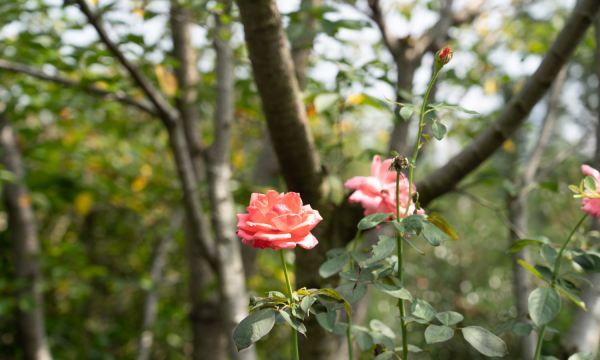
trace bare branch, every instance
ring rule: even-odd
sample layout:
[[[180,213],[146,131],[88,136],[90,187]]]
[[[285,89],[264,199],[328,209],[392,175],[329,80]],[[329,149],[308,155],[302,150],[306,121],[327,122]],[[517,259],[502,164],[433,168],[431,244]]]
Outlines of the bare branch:
[[[165,125],[169,127],[173,126],[178,118],[178,112],[170,105],[161,92],[157,90],[153,84],[145,77],[140,69],[131,62],[110,38],[99,17],[93,13],[86,0],[74,0],[96,31],[101,41],[125,68],[132,77],[135,82],[145,94],[149,100],[155,107]]]
[[[379,29],[384,43],[394,58],[396,57],[399,51],[399,47],[396,39],[392,38],[392,37],[389,33],[382,9],[379,0],[368,0],[368,4],[371,10],[370,18],[373,20]]]
[[[437,170],[417,185],[422,203],[424,204],[452,190],[458,182],[475,169],[495,152],[522,124],[533,107],[545,94],[560,70],[580,41],[600,8],[600,3],[596,0],[581,0],[562,30],[558,35],[550,50],[536,71],[529,79],[519,94],[514,97],[495,122],[468,146],[445,165]]]
[[[152,105],[144,101],[137,100],[128,96],[124,93],[119,91],[115,92],[105,90],[96,86],[90,85],[89,86],[83,85],[79,82],[60,75],[52,75],[24,64],[20,64],[7,61],[0,59],[0,70],[23,74],[35,78],[46,81],[52,82],[69,87],[77,88],[93,95],[97,95],[105,98],[109,100],[120,102],[126,105],[132,106],[149,114],[155,116],[156,112]]]

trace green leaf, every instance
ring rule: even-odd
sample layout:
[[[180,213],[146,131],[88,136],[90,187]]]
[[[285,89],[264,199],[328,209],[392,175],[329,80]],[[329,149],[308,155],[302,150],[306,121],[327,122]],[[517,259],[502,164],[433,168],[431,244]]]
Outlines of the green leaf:
[[[335,324],[336,317],[336,313],[332,311],[333,312],[325,312],[317,313],[315,317],[316,317],[317,321],[322,328],[329,332],[333,332]]]
[[[515,335],[523,337],[529,335],[533,329],[533,327],[531,324],[527,323],[519,322],[515,322],[511,328],[511,330]]]
[[[446,134],[447,130],[446,126],[442,123],[438,121],[434,121],[431,125],[431,132],[434,137],[438,140],[442,140]]]
[[[542,280],[545,280],[543,275],[537,270],[532,266],[527,263],[523,260],[521,259],[517,259],[517,263],[536,277]]]
[[[322,278],[327,278],[338,273],[343,270],[344,267],[348,262],[350,258],[347,253],[343,253],[339,255],[329,259],[322,264],[319,269],[319,273]]]
[[[443,312],[439,312],[434,316],[444,325],[448,326],[457,324],[464,320],[464,319],[463,315],[457,312],[451,311],[447,311]]]
[[[448,326],[430,325],[426,329],[424,334],[427,344],[432,344],[446,341],[450,339],[454,336],[454,330]]]
[[[419,353],[424,351],[423,349],[417,346],[410,344],[409,343],[407,347],[409,352],[415,353]],[[397,352],[402,352],[402,346],[398,347],[397,346],[394,350]]]
[[[522,239],[517,241],[510,247],[509,251],[512,253],[516,253],[529,246],[539,246],[537,247],[544,245],[543,241],[532,239]]]
[[[363,218],[359,221],[358,226],[357,226],[359,230],[365,230],[370,229],[378,225],[388,219],[389,219],[392,214],[388,213],[376,213],[367,216]]]
[[[349,304],[353,304],[357,302],[365,296],[367,291],[367,286],[363,283],[347,283],[337,287],[336,289],[338,292]]]
[[[584,179],[584,185],[585,189],[594,192],[596,191],[596,183],[595,179],[591,176],[586,176]]]
[[[589,250],[588,252],[577,255],[573,258],[573,262],[574,261],[586,271],[596,272],[600,272],[600,253],[594,252]]]
[[[502,357],[508,354],[507,347],[504,341],[493,333],[486,329],[478,326],[469,326],[461,329],[464,338],[471,346],[484,355],[491,357]]]
[[[586,305],[579,296],[575,294],[570,290],[567,289],[563,287],[559,284],[558,284],[554,286],[556,287],[556,289],[564,296],[576,305],[582,309],[582,310],[587,311]]]
[[[389,360],[394,358],[395,357],[395,353],[391,351],[384,351],[375,357],[374,360]]]
[[[450,237],[436,226],[426,221],[423,221],[422,226],[423,226],[422,230],[422,234],[425,239],[433,246],[437,246],[441,245],[441,243],[450,239]]]
[[[394,331],[387,325],[381,321],[377,319],[372,319],[369,323],[370,328],[375,332],[382,334],[387,337],[391,339],[393,339],[396,337]]]
[[[395,298],[407,300],[413,302],[413,297],[407,289],[397,285],[391,285],[379,282],[375,282],[375,288]]]
[[[543,244],[541,249],[540,252],[541,255],[548,264],[548,265],[553,266],[557,256],[557,251],[553,248],[547,244]]]
[[[397,243],[395,238],[384,235],[380,235],[377,243],[373,246],[372,251],[372,256],[363,262],[361,265],[366,266],[375,263],[388,257],[395,253],[397,248]]]
[[[581,352],[572,355],[567,359],[570,360],[594,360],[594,355],[591,353],[585,353]]]
[[[418,299],[411,304],[411,314],[415,317],[425,320],[429,322],[434,318],[436,312],[432,306],[426,301],[421,299]]]
[[[560,296],[556,290],[552,288],[537,288],[529,294],[528,303],[529,314],[532,320],[538,327],[547,324],[556,317],[560,309]]]
[[[402,106],[400,110],[400,115],[403,119],[408,121],[414,112],[414,108],[410,106]]]
[[[374,344],[373,339],[369,333],[365,331],[359,331],[355,336],[355,338],[361,351],[366,351],[370,349]]]
[[[418,235],[419,234],[420,234],[423,228],[424,218],[422,215],[412,215],[402,219],[402,224],[404,228],[405,228],[407,232],[413,232]]]
[[[274,325],[275,324],[276,314],[275,310],[271,309],[263,309],[252,313],[241,321],[236,327],[233,333],[233,338],[238,351],[247,348],[270,332]]]
[[[300,307],[304,313],[309,314],[310,309],[316,300],[316,298],[312,296],[308,295],[303,297],[300,303]]]
[[[292,318],[289,313],[284,310],[278,310],[279,314],[285,321],[285,322],[298,332],[304,335],[306,335],[306,328],[304,324],[297,319],[296,318]]]

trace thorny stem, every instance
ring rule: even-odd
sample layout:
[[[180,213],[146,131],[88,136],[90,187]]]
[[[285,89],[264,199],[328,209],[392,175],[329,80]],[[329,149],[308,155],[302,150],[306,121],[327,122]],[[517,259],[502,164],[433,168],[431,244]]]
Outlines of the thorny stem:
[[[575,233],[587,217],[587,214],[584,214],[572,230],[568,236],[566,240],[561,247],[558,253],[554,263],[551,282],[550,287],[553,288],[557,280],[559,273],[562,255],[567,246]],[[541,355],[543,340],[546,330],[546,325],[542,325],[538,333],[538,337],[534,356],[534,360],[539,360]]]
[[[290,307],[294,303],[293,292],[291,284],[289,278],[286,263],[284,257],[283,250],[280,250],[279,252],[282,265],[284,272],[287,287],[289,303]],[[297,333],[293,328],[292,331],[292,356],[294,360],[299,360],[298,340]]]

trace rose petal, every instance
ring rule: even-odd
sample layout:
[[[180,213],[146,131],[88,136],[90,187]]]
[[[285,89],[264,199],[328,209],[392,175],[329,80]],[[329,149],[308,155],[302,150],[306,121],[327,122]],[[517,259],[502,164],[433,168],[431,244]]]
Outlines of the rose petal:
[[[310,233],[307,235],[300,241],[297,244],[303,248],[308,250],[313,248],[318,244],[318,240],[311,234]]]

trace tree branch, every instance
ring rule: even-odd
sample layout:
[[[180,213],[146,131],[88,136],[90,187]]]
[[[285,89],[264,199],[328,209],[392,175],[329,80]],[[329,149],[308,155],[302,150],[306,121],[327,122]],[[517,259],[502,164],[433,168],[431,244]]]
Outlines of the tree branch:
[[[159,114],[161,119],[167,127],[174,126],[178,118],[178,112],[170,105],[161,92],[157,90],[154,86],[143,74],[141,70],[130,61],[126,57],[122,51],[118,47],[110,38],[99,17],[93,13],[86,0],[74,0],[96,31],[101,41],[107,48],[117,59],[132,77],[135,82],[141,89],[156,109]]]
[[[600,7],[600,3],[596,0],[582,0],[578,4],[562,30],[558,35],[551,48],[536,71],[529,79],[519,94],[514,97],[496,121],[467,147],[442,167],[417,184],[421,201],[423,205],[453,189],[459,181],[475,169],[495,152],[514,132],[525,120],[530,111],[546,92],[564,64],[582,38]]]
[[[52,75],[24,64],[20,64],[7,61],[0,59],[0,70],[23,74],[35,78],[46,81],[52,82],[69,87],[80,89],[92,95],[96,95],[134,107],[153,116],[157,115],[156,111],[153,106],[145,101],[137,100],[128,96],[122,92],[112,92],[92,85],[86,86],[77,81],[58,75]]]
[[[371,10],[370,18],[373,20],[379,29],[384,43],[394,58],[396,57],[399,51],[398,41],[392,37],[389,33],[382,9],[379,0],[368,0],[368,4]]]

